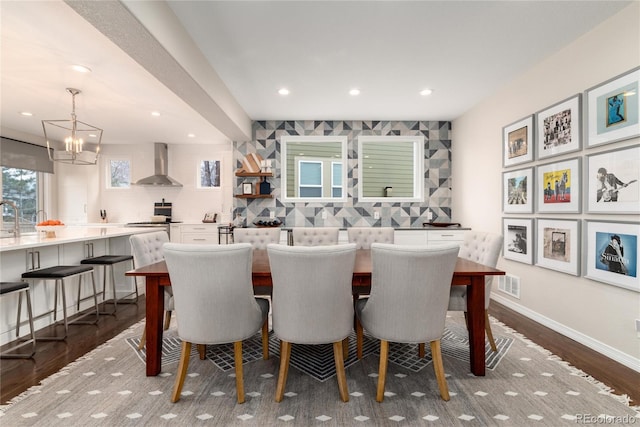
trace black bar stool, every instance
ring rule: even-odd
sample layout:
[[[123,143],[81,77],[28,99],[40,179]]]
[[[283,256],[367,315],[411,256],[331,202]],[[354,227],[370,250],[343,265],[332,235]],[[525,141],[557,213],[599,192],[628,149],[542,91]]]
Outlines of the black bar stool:
[[[22,297],[24,293],[26,296],[28,320],[30,328],[30,337],[29,339],[11,347],[0,353],[0,358],[6,359],[19,358],[31,358],[35,353],[36,340],[34,327],[31,301],[29,289],[29,283],[25,282],[0,282],[0,296],[4,296],[13,294],[17,294],[18,298],[16,332],[16,340],[20,339],[19,329],[21,322],[21,317]],[[31,353],[10,353],[17,349],[28,345],[31,344]]]
[[[111,290],[113,294],[113,302],[114,308],[112,312],[101,312],[101,314],[114,314],[117,310],[117,303],[137,303],[138,295],[137,284],[134,291],[118,299],[116,295],[116,284],[114,272],[114,265],[118,263],[129,261],[131,264],[131,269],[133,269],[133,256],[129,255],[104,255],[85,259],[81,261],[81,264],[85,264],[101,266],[103,267],[103,286],[101,291],[103,303],[105,303],[106,295],[107,271],[107,267],[109,267],[111,286]],[[81,299],[79,292],[78,299],[78,310],[81,301],[88,299],[91,296]],[[130,299],[131,295],[135,295],[135,299]]]
[[[62,340],[66,339],[68,332],[68,326],[72,324],[96,324],[99,319],[99,311],[94,272],[93,267],[84,265],[76,266],[57,266],[30,271],[22,274],[22,279],[45,280],[55,280],[54,305],[53,309],[39,315],[35,317],[36,319],[47,315],[53,312],[54,318],[54,325],[56,324],[57,312],[58,289],[62,295],[63,315],[63,320],[65,331],[64,336],[39,337],[38,340],[43,341]],[[78,276],[79,280],[78,286],[81,287],[83,277],[89,274],[91,275],[96,321],[82,321],[80,320],[94,313],[90,312],[82,314],[70,321],[68,320],[65,288],[66,280]]]

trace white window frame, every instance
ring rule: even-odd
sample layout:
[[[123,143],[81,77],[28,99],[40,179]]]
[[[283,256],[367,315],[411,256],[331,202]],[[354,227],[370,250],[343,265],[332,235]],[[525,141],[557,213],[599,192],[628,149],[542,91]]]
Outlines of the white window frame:
[[[334,165],[338,164],[341,165],[341,173],[343,168],[344,170],[344,163],[342,162],[337,162],[335,161],[331,162],[331,189],[330,189],[332,196],[334,188],[340,188],[343,193],[345,191],[344,186],[345,185],[338,185],[340,186],[335,185],[335,174],[333,173],[333,169]]]
[[[122,191],[131,189],[131,178],[133,175],[133,163],[131,159],[127,157],[110,157],[105,157],[105,183],[104,188],[107,190]],[[124,187],[113,187],[111,184],[111,167],[113,161],[124,161],[129,163],[129,172],[130,172],[128,185]]]
[[[202,158],[197,160],[196,167],[195,188],[199,190],[208,191],[221,191],[224,181],[224,173],[222,172],[223,164],[223,160],[219,158]],[[205,161],[211,161],[215,162],[216,161],[220,163],[220,182],[219,186],[209,187],[203,187],[201,184],[202,180],[201,171],[201,164]]]

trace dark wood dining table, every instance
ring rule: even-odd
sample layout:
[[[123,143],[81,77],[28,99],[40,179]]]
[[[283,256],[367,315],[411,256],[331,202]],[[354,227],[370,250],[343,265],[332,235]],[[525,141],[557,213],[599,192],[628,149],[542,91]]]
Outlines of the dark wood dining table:
[[[470,371],[477,376],[485,376],[485,319],[484,315],[485,295],[485,276],[504,275],[503,271],[482,265],[466,259],[458,258],[452,280],[452,286],[467,286],[467,307],[469,330],[470,354]],[[126,272],[127,276],[145,277],[146,283],[146,376],[157,376],[161,371],[161,365],[164,303],[163,286],[172,286],[165,261],[155,263]],[[370,289],[372,267],[370,250],[357,250],[352,283],[354,295],[368,293]],[[266,250],[254,250],[253,255],[252,278],[255,292],[261,294],[268,292],[272,284],[268,255]]]

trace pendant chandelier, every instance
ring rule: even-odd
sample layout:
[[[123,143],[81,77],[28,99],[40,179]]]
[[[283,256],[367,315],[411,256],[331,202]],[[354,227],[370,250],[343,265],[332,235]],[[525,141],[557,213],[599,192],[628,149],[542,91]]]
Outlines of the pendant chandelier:
[[[80,165],[93,165],[97,164],[102,136],[103,130],[78,120],[75,111],[75,97],[82,91],[72,88],[65,89],[72,97],[72,105],[71,120],[42,120],[42,124],[48,150],[50,160],[57,162]],[[64,142],[64,149],[54,150],[50,142],[60,141]],[[88,138],[96,143],[91,142],[92,147],[95,143],[95,152],[88,150],[87,143]]]

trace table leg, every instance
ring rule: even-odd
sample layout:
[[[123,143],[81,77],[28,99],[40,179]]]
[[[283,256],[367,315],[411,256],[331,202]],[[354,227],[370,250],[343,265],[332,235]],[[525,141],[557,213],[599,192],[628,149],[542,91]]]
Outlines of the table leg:
[[[485,321],[484,312],[485,290],[485,280],[484,276],[471,276],[471,285],[467,287],[467,306],[470,355],[470,366],[471,372],[477,376],[485,376]]]
[[[163,325],[162,325],[164,306],[164,287],[159,285],[159,277],[147,276],[146,279],[146,376],[157,376],[161,371],[161,357]]]

